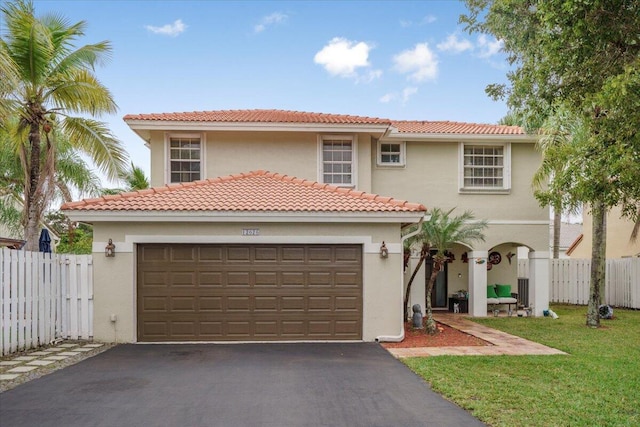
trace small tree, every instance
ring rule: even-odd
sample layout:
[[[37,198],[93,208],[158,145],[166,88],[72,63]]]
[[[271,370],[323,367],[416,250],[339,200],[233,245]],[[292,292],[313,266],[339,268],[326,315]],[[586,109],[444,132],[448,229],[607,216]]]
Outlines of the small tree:
[[[484,241],[483,231],[487,226],[486,220],[475,221],[473,215],[470,211],[466,211],[460,216],[450,216],[455,208],[445,212],[438,208],[434,208],[430,212],[430,219],[423,222],[419,233],[407,240],[410,246],[421,246],[420,259],[412,275],[407,287],[407,293],[405,297],[405,313],[408,305],[408,297],[412,282],[427,256],[431,256],[433,264],[432,272],[426,287],[426,310],[427,316],[426,327],[428,333],[434,334],[438,331],[432,314],[431,292],[438,275],[448,258],[445,253],[453,248],[454,244],[458,243],[470,246],[473,241]],[[432,249],[437,251],[433,256],[429,255]]]

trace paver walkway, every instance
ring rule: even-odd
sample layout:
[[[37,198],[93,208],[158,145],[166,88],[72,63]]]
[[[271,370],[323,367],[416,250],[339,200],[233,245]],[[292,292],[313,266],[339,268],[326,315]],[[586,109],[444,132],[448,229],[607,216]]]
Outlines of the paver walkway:
[[[535,342],[484,326],[466,319],[462,315],[450,313],[434,313],[434,318],[441,323],[481,339],[492,344],[488,346],[435,347],[403,348],[387,348],[396,358],[450,355],[480,355],[484,356],[497,355],[562,355],[567,353]]]
[[[8,381],[13,380],[24,374],[29,373],[41,367],[46,367],[57,362],[80,355],[85,352],[90,351],[103,346],[105,344],[99,343],[84,344],[80,343],[65,343],[54,347],[50,347],[43,350],[29,352],[27,355],[17,355],[14,357],[4,359],[0,361],[0,381]]]

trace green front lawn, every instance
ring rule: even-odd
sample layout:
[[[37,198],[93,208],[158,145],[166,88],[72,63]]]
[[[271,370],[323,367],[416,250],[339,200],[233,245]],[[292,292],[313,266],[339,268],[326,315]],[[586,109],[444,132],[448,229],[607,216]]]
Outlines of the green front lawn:
[[[493,426],[640,426],[640,311],[614,309],[614,320],[602,320],[602,329],[590,329],[585,326],[586,307],[556,305],[551,308],[561,317],[555,320],[548,318],[498,318],[472,319],[479,323],[565,351],[569,356],[449,356],[405,359],[405,363],[432,385],[433,389],[472,413],[481,420]]]

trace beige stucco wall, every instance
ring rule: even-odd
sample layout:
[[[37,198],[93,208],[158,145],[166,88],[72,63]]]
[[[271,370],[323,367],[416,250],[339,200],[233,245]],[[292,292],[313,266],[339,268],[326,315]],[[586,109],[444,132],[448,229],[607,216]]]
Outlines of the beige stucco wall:
[[[205,179],[255,170],[266,170],[315,181],[319,181],[318,146],[318,133],[290,132],[225,132],[205,132]],[[371,135],[364,133],[344,133],[343,135],[356,136],[358,148],[357,188],[363,191],[371,191]],[[165,132],[156,131],[151,133],[150,147],[151,151],[151,186],[165,185],[166,161]],[[341,133],[329,133],[335,135]]]
[[[94,339],[104,341],[136,342],[136,277],[135,244],[144,242],[241,243],[363,243],[363,341],[373,341],[379,336],[398,336],[402,326],[402,259],[400,247],[400,224],[306,224],[248,223],[226,224],[198,223],[94,223]],[[116,257],[105,258],[102,249],[110,237],[116,245]],[[240,235],[243,228],[260,228],[260,237],[244,237]],[[384,240],[390,250],[389,258],[383,260],[379,254],[380,243]],[[113,313],[118,317],[115,324],[109,320]]]
[[[617,258],[633,256],[640,254],[640,238],[633,242],[630,241],[630,236],[632,232],[634,224],[632,221],[621,217],[621,209],[617,207],[612,208],[607,217],[606,258]],[[592,242],[592,231],[593,221],[589,211],[585,210],[583,214],[583,239],[571,254],[570,258],[591,258]]]
[[[406,142],[407,155],[406,166],[397,168],[374,166],[372,172],[372,188],[374,193],[388,195],[398,198],[422,203],[429,209],[436,207],[447,210],[456,207],[455,213],[461,214],[465,210],[471,210],[477,219],[485,219],[492,222],[486,232],[487,244],[478,244],[476,249],[488,249],[498,244],[509,242],[517,242],[535,249],[548,251],[548,229],[549,213],[548,209],[540,207],[533,196],[531,185],[531,179],[540,162],[539,154],[534,150],[534,144],[515,143],[511,144],[511,191],[507,194],[460,194],[458,190],[458,142]]]

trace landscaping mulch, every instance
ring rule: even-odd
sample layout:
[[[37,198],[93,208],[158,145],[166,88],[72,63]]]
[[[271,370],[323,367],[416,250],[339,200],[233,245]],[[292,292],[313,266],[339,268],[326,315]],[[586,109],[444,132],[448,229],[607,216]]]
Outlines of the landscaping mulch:
[[[383,343],[384,348],[405,348],[428,347],[463,346],[486,346],[490,344],[483,340],[443,324],[437,322],[438,333],[434,335],[429,335],[425,329],[414,329],[409,321],[405,325],[405,338],[402,342],[394,343]]]

